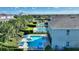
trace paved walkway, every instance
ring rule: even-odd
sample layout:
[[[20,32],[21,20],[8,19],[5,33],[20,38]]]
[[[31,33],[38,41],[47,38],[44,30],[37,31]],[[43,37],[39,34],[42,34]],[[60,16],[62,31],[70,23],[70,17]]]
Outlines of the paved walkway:
[[[47,36],[47,34],[28,34],[31,36]]]
[[[27,49],[28,51],[28,43],[27,45],[28,40],[25,38],[24,38],[19,42],[23,42],[25,43],[21,46],[19,46],[19,48],[23,48],[25,52]]]

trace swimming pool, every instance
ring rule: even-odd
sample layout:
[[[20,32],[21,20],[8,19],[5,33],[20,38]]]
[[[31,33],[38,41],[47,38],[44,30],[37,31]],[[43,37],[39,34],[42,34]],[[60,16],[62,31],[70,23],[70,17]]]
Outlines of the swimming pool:
[[[31,47],[33,51],[34,50],[43,50],[43,47],[44,49],[46,45],[47,47],[47,45],[49,41],[48,42],[48,37],[46,36],[31,36],[31,40],[30,40],[27,42],[26,42],[28,45],[29,50]],[[19,46],[23,46],[24,44],[24,42],[20,42],[19,45]],[[29,36],[27,35],[23,36],[26,38]],[[27,46],[27,45],[26,44],[26,46]]]
[[[22,46],[24,45],[24,42],[18,42],[20,43],[17,45]]]
[[[37,28],[36,32],[47,32],[47,28],[43,27],[37,27],[36,30]]]
[[[45,23],[39,23],[35,26],[41,27],[45,26],[43,27],[47,26]]]
[[[48,41],[47,37],[41,36],[30,36],[33,38],[31,40],[33,41],[29,41],[28,44],[29,48],[32,48],[37,50],[42,49],[43,49]]]
[[[44,23],[41,23],[37,24],[37,26],[45,26],[45,24]]]
[[[39,35],[40,36],[33,36],[35,35],[30,36],[31,39],[29,41],[28,36],[30,35],[24,35],[24,38],[26,38],[26,40],[28,40],[27,44],[28,42],[28,47],[33,49],[34,50],[44,50],[42,49],[46,47],[45,46],[49,44],[48,37],[47,36],[43,36]],[[44,23],[37,24],[37,28],[36,26],[37,31],[35,32],[47,32],[47,28],[46,28]],[[20,44],[22,47],[24,43],[22,42]]]

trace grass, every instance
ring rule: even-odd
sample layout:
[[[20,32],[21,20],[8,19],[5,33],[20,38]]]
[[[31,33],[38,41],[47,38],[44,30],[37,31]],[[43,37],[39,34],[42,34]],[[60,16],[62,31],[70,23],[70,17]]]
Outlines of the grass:
[[[21,31],[17,34],[21,37],[23,37],[24,34],[25,33]]]
[[[4,44],[3,42],[0,42],[0,49],[1,49],[5,51],[5,50],[8,50],[8,49],[13,50],[14,49],[14,50],[17,50],[17,51],[21,49],[18,49],[18,42],[20,41],[21,38],[18,38],[18,40],[15,37],[8,39],[5,40]],[[33,34],[33,27],[36,27],[37,22],[30,22],[31,23],[27,22],[26,24],[30,27],[26,27],[26,28],[24,28],[22,27],[23,29],[20,29],[24,31],[28,31],[28,34],[31,33]],[[24,35],[24,32],[20,31],[18,34],[19,34],[19,36],[21,36],[22,37]],[[2,33],[0,33],[0,36],[4,35]],[[16,22],[12,23],[13,24]],[[16,19],[17,17],[15,17]],[[18,21],[19,21],[19,18]],[[20,23],[19,24],[21,25]],[[20,21],[21,22],[21,21]],[[11,23],[11,22],[10,23]],[[40,34],[40,33],[39,34]]]
[[[0,51],[23,51],[23,49],[18,48],[18,46],[17,42],[20,42],[13,38],[9,39],[11,40],[6,40],[6,42],[5,43],[1,42],[0,43]]]
[[[28,31],[33,30],[34,25],[35,27],[36,25],[36,23],[31,22],[26,24],[29,26],[20,30]],[[30,28],[30,26],[31,26],[31,27]],[[32,27],[32,26],[33,26],[33,27]]]
[[[16,43],[18,43],[16,39],[14,38],[9,39],[11,40],[6,40],[6,42],[2,44],[4,45],[2,46],[11,47],[18,47],[18,44]]]
[[[25,28],[22,29],[20,30],[29,31],[34,29],[32,27],[29,27]]]

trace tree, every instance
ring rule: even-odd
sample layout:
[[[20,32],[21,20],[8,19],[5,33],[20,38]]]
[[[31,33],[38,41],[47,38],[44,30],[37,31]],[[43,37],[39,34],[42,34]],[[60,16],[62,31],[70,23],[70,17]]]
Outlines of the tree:
[[[18,18],[18,16],[16,15],[14,15],[14,18]]]

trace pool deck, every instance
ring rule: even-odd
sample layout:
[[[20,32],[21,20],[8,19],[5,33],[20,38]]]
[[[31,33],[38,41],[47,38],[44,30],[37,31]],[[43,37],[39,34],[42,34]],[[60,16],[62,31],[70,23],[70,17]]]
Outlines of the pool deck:
[[[25,51],[29,49],[27,42],[30,42],[26,39],[28,38],[24,38],[20,41],[25,43],[22,45],[24,46],[19,46],[19,48],[23,48],[24,50]],[[48,35],[46,34],[28,34],[28,36],[42,36],[46,37]],[[46,45],[50,44],[48,43],[50,42],[46,42],[44,47],[43,50],[45,49]],[[45,28],[45,26],[40,26],[41,28]],[[30,50],[37,50],[32,48],[31,48]],[[39,27],[38,25],[37,27]],[[39,49],[38,48],[38,50],[39,50]]]
[[[20,48],[24,49],[24,51],[28,50],[28,46],[27,41],[29,41],[25,39],[27,38],[23,38],[20,42],[24,42],[23,46],[19,46],[18,48]]]
[[[47,36],[47,34],[28,34],[31,36]]]

